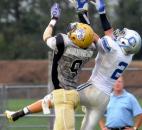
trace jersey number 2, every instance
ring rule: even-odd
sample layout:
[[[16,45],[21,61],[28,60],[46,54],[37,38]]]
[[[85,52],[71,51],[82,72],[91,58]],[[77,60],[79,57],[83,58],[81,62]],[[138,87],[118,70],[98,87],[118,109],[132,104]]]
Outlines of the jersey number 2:
[[[120,62],[118,66],[121,68],[116,69],[113,73],[111,77],[112,79],[117,80],[119,78],[120,74],[122,74],[125,69],[128,65],[128,64],[124,62]]]

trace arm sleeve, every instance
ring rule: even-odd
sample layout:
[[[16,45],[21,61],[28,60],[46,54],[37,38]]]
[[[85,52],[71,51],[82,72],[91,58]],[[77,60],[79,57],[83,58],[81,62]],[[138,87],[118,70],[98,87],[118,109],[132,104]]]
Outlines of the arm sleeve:
[[[100,14],[100,18],[103,30],[106,31],[112,28],[107,18],[105,12],[104,14]]]
[[[88,17],[88,12],[80,12],[79,14],[78,12],[78,17],[80,22],[86,24],[90,25],[90,21]]]
[[[62,34],[58,34],[56,37],[56,42],[57,50],[62,53],[64,52],[65,45],[64,40]]]

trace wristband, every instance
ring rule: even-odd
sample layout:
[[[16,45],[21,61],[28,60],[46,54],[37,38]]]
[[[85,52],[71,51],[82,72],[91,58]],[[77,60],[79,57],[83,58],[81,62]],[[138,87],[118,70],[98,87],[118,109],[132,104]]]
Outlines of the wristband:
[[[56,25],[57,20],[56,19],[52,19],[49,24],[52,28],[53,27]]]

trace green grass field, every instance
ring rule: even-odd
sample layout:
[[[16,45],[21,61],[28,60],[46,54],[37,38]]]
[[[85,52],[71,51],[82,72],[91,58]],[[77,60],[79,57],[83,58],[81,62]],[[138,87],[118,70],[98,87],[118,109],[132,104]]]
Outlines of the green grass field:
[[[49,127],[52,123],[48,117],[44,116],[42,117],[26,117],[22,118],[19,120],[13,123],[6,123],[9,124],[5,126],[7,126],[7,130],[48,130],[48,128],[44,128],[44,126]],[[18,100],[14,99],[16,100],[9,100],[7,104],[7,109],[10,110],[17,110],[23,108],[23,107],[32,103],[37,100],[21,100],[23,99]],[[76,120],[76,129],[79,130],[81,123],[82,117],[77,117]],[[78,109],[76,111],[77,114],[83,114],[80,107],[78,107]],[[139,100],[141,105],[142,107],[142,100]],[[97,130],[99,130],[99,128],[97,125]],[[43,113],[39,113],[40,116]],[[24,126],[28,126],[29,127],[24,127]],[[142,126],[141,129],[138,130],[142,130]],[[33,127],[35,128],[32,128]]]

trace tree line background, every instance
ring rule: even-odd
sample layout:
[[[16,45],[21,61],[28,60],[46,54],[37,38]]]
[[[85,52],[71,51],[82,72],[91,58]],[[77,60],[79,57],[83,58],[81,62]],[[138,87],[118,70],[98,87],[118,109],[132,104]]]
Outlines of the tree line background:
[[[0,0],[0,60],[5,60],[28,59],[43,59],[47,58],[47,53],[49,49],[43,41],[42,38],[43,33],[50,20],[50,8],[54,2],[59,2],[62,9],[61,18],[60,18],[56,27],[56,33],[61,32],[66,32],[67,25],[71,22],[77,21],[77,16],[73,7],[67,0]],[[111,0],[106,0],[107,6],[107,13],[112,25],[114,29],[119,28],[126,27],[137,30],[142,36],[142,0],[115,0],[115,3]],[[90,5],[89,8],[91,24],[95,31],[103,37],[103,32],[100,25],[99,16],[96,11],[93,5]],[[140,60],[142,59],[142,50],[133,58]]]

